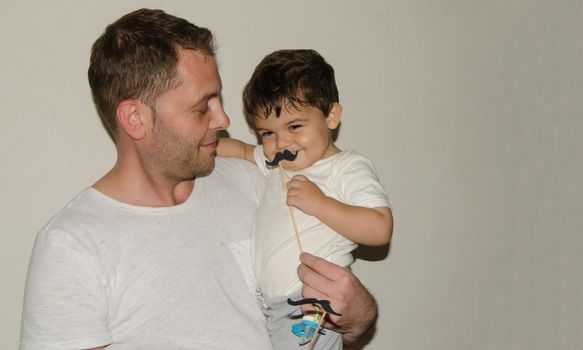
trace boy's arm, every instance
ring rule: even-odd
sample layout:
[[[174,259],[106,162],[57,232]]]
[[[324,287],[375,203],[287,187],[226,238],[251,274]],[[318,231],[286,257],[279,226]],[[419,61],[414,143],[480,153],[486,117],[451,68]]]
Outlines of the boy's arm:
[[[223,157],[233,157],[241,159],[246,160],[255,164],[253,153],[256,146],[254,145],[248,144],[239,140],[230,138],[220,138],[219,141],[217,151],[217,155]]]
[[[393,220],[391,211],[389,207],[368,208],[346,204],[325,195],[318,186],[302,175],[296,175],[287,184],[288,191],[287,204],[296,207],[309,215],[314,216],[340,234],[354,242],[365,245],[374,246],[387,244],[391,239],[393,227]]]

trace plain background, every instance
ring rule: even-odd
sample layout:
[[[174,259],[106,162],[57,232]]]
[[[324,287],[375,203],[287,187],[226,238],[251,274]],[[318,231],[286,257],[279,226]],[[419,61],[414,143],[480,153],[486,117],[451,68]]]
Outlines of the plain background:
[[[24,282],[30,251],[37,231],[80,190],[96,181],[114,163],[115,152],[93,108],[86,78],[90,46],[107,25],[127,12],[142,7],[160,8],[212,29],[217,36],[226,110],[232,118],[231,135],[251,142],[255,139],[242,120],[240,93],[256,64],[265,54],[280,48],[315,48],[335,67],[344,111],[338,144],[341,149],[356,149],[374,161],[394,205],[395,233],[390,249],[361,250],[354,270],[377,297],[381,313],[375,336],[367,349],[541,349],[583,349],[583,184],[583,5],[582,1],[463,0],[291,1],[50,1],[2,0],[0,4],[0,194],[1,231],[0,238],[0,349],[17,348]]]

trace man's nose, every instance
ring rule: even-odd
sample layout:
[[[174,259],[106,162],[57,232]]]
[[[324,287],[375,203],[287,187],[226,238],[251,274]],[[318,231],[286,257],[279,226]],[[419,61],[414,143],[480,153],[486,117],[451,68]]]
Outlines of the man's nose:
[[[218,129],[223,130],[227,128],[230,124],[230,120],[226,113],[221,105],[213,115],[209,126],[210,129]]]

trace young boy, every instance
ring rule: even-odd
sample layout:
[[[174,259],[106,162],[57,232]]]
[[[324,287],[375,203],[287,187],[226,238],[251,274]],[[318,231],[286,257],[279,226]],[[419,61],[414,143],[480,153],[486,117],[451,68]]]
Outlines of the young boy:
[[[260,298],[265,313],[274,349],[298,349],[298,342],[290,330],[300,310],[287,304],[287,298],[301,299],[301,285],[296,272],[300,249],[347,267],[354,261],[351,252],[359,244],[375,246],[387,244],[391,239],[393,223],[389,201],[370,161],[357,153],[338,149],[332,140],[332,131],[339,126],[342,109],[339,101],[333,68],[314,50],[280,50],[268,55],[260,62],[246,86],[243,95],[245,118],[261,139],[261,145],[250,145],[234,139],[220,139],[217,155],[242,158],[258,165],[268,178],[266,190],[257,213],[253,243],[254,263]],[[328,330],[316,342],[316,349],[342,349],[341,335]]]

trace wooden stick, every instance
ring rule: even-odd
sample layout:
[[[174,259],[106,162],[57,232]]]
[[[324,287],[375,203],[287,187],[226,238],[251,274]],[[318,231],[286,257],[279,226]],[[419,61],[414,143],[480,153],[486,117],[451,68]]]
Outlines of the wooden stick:
[[[288,206],[289,211],[295,235],[295,237],[299,250],[300,253],[302,253],[303,249],[300,238],[299,233],[296,222],[295,217],[292,206]],[[279,164],[280,176],[284,190],[286,194],[286,196],[288,192],[286,184],[288,182],[284,172],[281,161]]]
[[[315,333],[308,346],[308,350],[312,350],[315,345],[316,342],[319,335],[319,332],[327,314],[326,310],[325,312],[324,310],[323,312],[318,323],[318,325],[315,331]]]
[[[316,329],[313,337],[308,345],[308,350],[312,350],[316,343],[321,328],[327,313],[325,310],[321,315]],[[296,222],[295,217],[292,206],[288,206],[291,219],[295,235],[295,237],[300,253],[304,251],[303,250]],[[286,196],[288,192],[286,184],[288,182],[283,168],[281,162],[279,164],[280,175],[283,187],[286,194]]]

